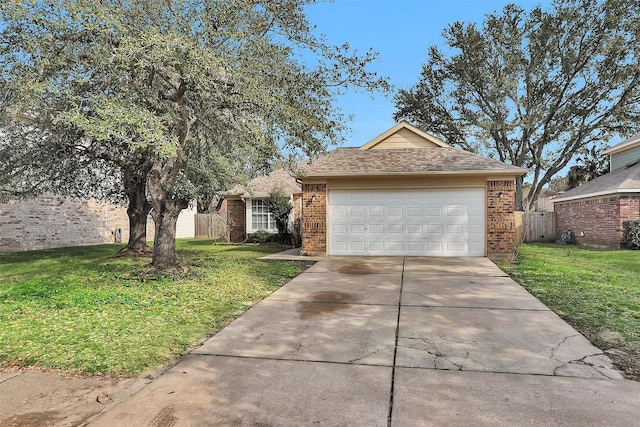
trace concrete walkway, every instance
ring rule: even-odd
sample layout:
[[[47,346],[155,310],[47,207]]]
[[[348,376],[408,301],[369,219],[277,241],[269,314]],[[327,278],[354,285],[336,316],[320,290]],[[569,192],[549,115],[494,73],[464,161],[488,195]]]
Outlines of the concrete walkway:
[[[620,426],[640,425],[640,383],[622,379],[605,355],[485,258],[349,258],[323,259],[244,314],[171,369],[130,398],[92,421],[91,425],[106,426],[156,425],[323,426],[531,425]]]

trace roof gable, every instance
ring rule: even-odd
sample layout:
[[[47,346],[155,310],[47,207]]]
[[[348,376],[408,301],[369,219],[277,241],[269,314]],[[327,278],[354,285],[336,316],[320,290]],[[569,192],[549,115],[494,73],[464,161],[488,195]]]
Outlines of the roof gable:
[[[449,145],[435,137],[411,125],[404,120],[358,149],[362,150],[383,149],[406,149],[432,147],[450,147]]]
[[[525,174],[527,169],[513,166],[469,152],[457,149],[403,121],[393,127],[368,143],[359,148],[339,148],[317,158],[311,159],[302,166],[299,176],[302,179],[336,177],[373,177],[397,175],[413,175],[417,176],[434,175],[484,175],[513,177]]]

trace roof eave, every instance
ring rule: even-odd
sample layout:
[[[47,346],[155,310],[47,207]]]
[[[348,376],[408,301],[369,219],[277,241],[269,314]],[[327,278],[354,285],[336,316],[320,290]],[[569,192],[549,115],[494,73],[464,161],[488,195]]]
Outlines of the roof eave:
[[[615,154],[640,145],[640,137],[633,137],[617,145],[609,148],[602,153],[609,155]]]
[[[528,169],[518,168],[520,169],[504,170],[486,170],[436,171],[402,172],[365,173],[335,173],[313,174],[308,174],[298,177],[303,180],[308,179],[340,178],[345,177],[380,177],[403,176],[447,176],[454,175],[477,176],[507,176],[514,177],[522,175],[528,172]]]
[[[242,199],[242,195],[240,194],[224,194],[223,193],[222,198],[229,200],[238,200]]]
[[[608,190],[597,192],[588,193],[579,195],[564,197],[557,197],[551,200],[553,203],[573,201],[575,200],[591,198],[600,197],[610,195],[616,195],[628,193],[640,193],[640,188],[635,189],[622,189]]]

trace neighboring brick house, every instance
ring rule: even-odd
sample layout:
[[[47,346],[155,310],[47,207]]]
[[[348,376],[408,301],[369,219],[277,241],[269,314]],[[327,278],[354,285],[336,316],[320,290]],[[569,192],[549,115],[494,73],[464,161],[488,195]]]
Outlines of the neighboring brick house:
[[[554,199],[554,209],[556,213],[556,229],[558,237],[568,230],[574,230],[579,244],[615,248],[623,248],[623,234],[622,223],[627,220],[640,219],[640,132],[632,137],[606,150],[605,154],[610,155],[610,172],[564,193]]]
[[[129,238],[129,221],[125,207],[95,200],[70,197],[62,197],[47,194],[29,199],[11,200],[0,203],[0,253],[7,252],[120,242],[126,243]],[[195,236],[194,207],[181,211],[176,228],[176,238],[191,238]],[[150,216],[147,225],[147,241],[154,240],[154,224]]]
[[[276,187],[281,188],[286,194],[290,196],[293,207],[290,228],[292,232],[296,233],[296,225],[299,221],[301,210],[301,186],[291,172],[284,169],[278,169],[267,175],[258,177],[250,181],[245,185],[238,185],[225,193],[223,202],[220,209],[221,213],[226,211],[229,225],[229,239],[233,242],[242,242],[250,235],[260,230],[265,230],[271,233],[278,233],[275,223],[265,206],[265,201]]]
[[[299,178],[302,184],[302,250],[311,255],[408,255],[431,256],[487,256],[492,259],[511,258],[515,247],[514,203],[515,177],[524,174],[527,170],[456,149],[405,122],[400,123],[360,148],[339,148],[314,160],[304,168],[304,173]]]

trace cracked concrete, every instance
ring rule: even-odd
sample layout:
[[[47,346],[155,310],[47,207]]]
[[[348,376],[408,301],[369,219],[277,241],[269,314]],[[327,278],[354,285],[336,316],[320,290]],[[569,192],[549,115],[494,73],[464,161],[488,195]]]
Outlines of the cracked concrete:
[[[614,367],[609,358],[600,350],[588,343],[582,335],[576,333],[566,337],[553,348],[551,352],[551,358],[559,362],[559,365],[554,370],[553,375],[564,376],[571,376],[614,379],[623,379],[622,374]],[[585,351],[594,351],[576,358],[576,348],[581,348]]]
[[[324,259],[237,319],[138,394],[99,417],[92,425],[278,425],[285,426],[318,425],[382,426],[433,425],[631,425],[640,419],[640,383],[625,380],[599,350],[485,258],[382,258],[345,257]]]
[[[623,375],[613,365],[610,359],[603,352],[598,354],[588,355],[580,359],[573,360],[563,363],[554,370],[554,375],[559,376],[570,376],[586,378],[615,379],[623,379]]]
[[[622,378],[621,374],[615,370],[606,356],[601,359],[593,359],[594,363],[584,363],[585,357],[604,354],[587,340],[549,310],[542,311],[532,305],[532,309],[489,309],[481,307],[462,308],[456,307],[402,306],[396,364],[401,367],[432,367],[448,369],[457,368],[464,371],[520,373],[544,375],[581,376],[607,378]],[[436,348],[438,365],[433,354]]]

